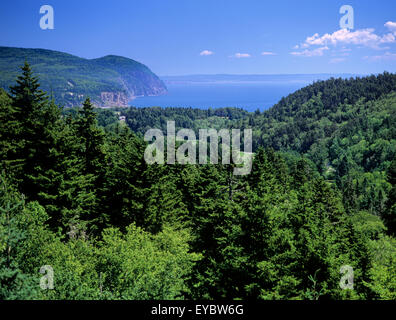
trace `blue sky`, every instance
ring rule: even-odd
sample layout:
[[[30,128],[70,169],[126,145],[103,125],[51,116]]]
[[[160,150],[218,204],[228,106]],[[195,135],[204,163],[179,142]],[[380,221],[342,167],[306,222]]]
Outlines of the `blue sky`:
[[[144,63],[159,75],[208,74],[233,74],[358,73],[365,74],[387,71],[396,72],[396,0],[370,0],[344,1],[332,0],[269,1],[263,0],[115,0],[111,1],[73,0],[41,0],[2,0],[0,10],[0,45],[58,50],[88,58],[95,58],[110,54],[125,56]],[[41,30],[39,26],[40,15],[39,8],[46,3],[54,8],[55,30]],[[339,21],[342,16],[339,12],[341,5],[352,5],[354,12],[354,29],[341,31]]]

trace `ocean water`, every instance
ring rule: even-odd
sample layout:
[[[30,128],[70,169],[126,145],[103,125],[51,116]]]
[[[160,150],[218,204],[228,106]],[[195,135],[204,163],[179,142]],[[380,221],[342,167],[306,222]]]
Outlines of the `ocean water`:
[[[190,107],[204,109],[210,108],[231,107],[238,107],[250,111],[254,111],[258,109],[261,111],[268,109],[276,103],[283,97],[309,84],[309,82],[252,82],[230,83],[175,83],[167,84],[168,94],[160,96],[150,97],[140,97],[135,99],[129,103],[131,106],[140,107],[161,106],[159,107]]]

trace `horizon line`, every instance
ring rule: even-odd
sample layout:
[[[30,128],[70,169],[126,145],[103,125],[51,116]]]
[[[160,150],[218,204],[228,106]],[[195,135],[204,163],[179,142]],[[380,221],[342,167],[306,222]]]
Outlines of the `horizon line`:
[[[292,76],[313,75],[365,75],[363,76],[371,75],[375,75],[380,73],[353,73],[349,72],[341,73],[330,73],[322,72],[320,73],[267,73],[245,73],[247,74],[241,73],[243,74],[235,73],[212,73],[214,74],[205,73],[201,74],[197,73],[186,74],[172,75],[157,75],[160,77],[172,77],[193,76],[272,76],[287,75]],[[384,70],[382,73],[387,71]],[[392,73],[394,72],[389,72]]]

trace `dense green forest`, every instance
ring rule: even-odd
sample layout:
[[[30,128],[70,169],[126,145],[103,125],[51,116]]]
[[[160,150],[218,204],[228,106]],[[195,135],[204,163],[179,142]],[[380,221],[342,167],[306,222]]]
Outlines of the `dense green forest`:
[[[232,108],[213,110],[145,108],[95,110],[88,98],[80,109],[61,109],[42,92],[29,66],[25,64],[10,93],[0,92],[0,299],[281,299],[396,299],[396,242],[395,238],[396,192],[396,133],[394,128],[396,107],[396,76],[391,74],[346,80],[334,79],[315,83],[283,99],[269,111],[252,113]],[[164,128],[167,120],[175,120],[177,128],[253,128],[255,153],[252,172],[245,176],[233,176],[233,165],[147,165],[144,159],[145,142],[141,137],[147,128]],[[350,265],[354,272],[354,289],[340,289],[340,267]],[[53,269],[53,289],[40,287],[43,265]],[[125,123],[117,120],[119,115],[126,116]]]
[[[15,79],[19,73],[19,66],[28,60],[33,71],[39,76],[41,87],[49,93],[58,105],[73,106],[79,106],[88,96],[96,106],[104,106],[110,103],[116,104],[119,97],[118,105],[127,105],[127,101],[136,96],[153,95],[166,93],[166,86],[148,67],[134,60],[119,56],[110,55],[95,59],[86,59],[62,52],[44,49],[31,49],[0,46],[0,87],[7,91],[10,85],[14,83]]]

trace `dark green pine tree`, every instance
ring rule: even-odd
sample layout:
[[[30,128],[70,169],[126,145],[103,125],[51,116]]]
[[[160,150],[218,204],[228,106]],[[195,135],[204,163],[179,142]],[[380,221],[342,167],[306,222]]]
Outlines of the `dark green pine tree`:
[[[193,238],[191,242],[191,251],[202,253],[202,258],[194,267],[191,278],[191,297],[204,299],[237,298],[243,297],[243,284],[244,270],[242,266],[243,255],[240,249],[239,240],[241,234],[240,225],[241,217],[244,213],[238,202],[240,195],[238,191],[233,194],[233,200],[230,199],[229,190],[229,167],[206,165],[194,173],[195,169],[184,172],[182,181],[189,196],[188,207],[188,211]]]
[[[144,142],[137,138],[128,127],[124,127],[116,128],[115,134],[108,138],[107,147],[108,162],[104,184],[104,192],[101,196],[101,206],[110,217],[110,224],[123,229],[133,222],[140,226],[144,226],[144,203],[147,198],[145,191],[144,173],[148,169],[143,157],[144,153]]]
[[[388,170],[387,175],[387,179],[388,181],[391,185],[391,190],[389,191],[387,203],[387,209],[386,214],[383,215],[384,222],[388,229],[389,234],[395,236],[396,232],[396,157],[392,162]]]
[[[71,231],[76,234],[80,234],[86,231],[86,222],[92,209],[97,207],[97,202],[94,183],[95,176],[85,173],[85,158],[82,157],[82,145],[80,137],[78,136],[74,121],[70,115],[64,119],[59,129],[57,145],[56,150],[58,154],[59,160],[55,171],[59,173],[57,180],[59,184],[55,201],[55,205],[51,211],[49,223],[54,231],[59,227],[64,227],[66,232]]]
[[[88,97],[83,104],[82,108],[79,112],[79,116],[76,122],[77,134],[81,138],[82,146],[81,155],[85,163],[85,173],[98,175],[98,173],[102,170],[105,159],[104,144],[104,134],[97,124],[97,115],[92,104],[91,103]]]
[[[246,193],[246,199],[243,203],[245,212],[241,224],[242,234],[240,242],[243,249],[242,251],[246,261],[244,265],[245,283],[245,294],[244,298],[252,298],[256,299],[260,296],[261,292],[268,290],[276,294],[274,274],[272,270],[277,269],[278,273],[287,272],[270,259],[278,256],[277,248],[285,254],[282,263],[286,263],[286,256],[287,246],[283,243],[288,241],[286,233],[281,235],[282,230],[277,231],[274,227],[274,221],[279,227],[284,228],[286,218],[281,209],[285,202],[289,202],[288,206],[291,206],[293,202],[293,196],[287,193],[289,182],[286,173],[287,168],[283,159],[271,149],[264,150],[261,147],[257,152],[254,159],[252,171],[248,178],[250,182],[248,191]],[[265,269],[261,266],[267,262]],[[275,241],[276,247],[272,247]],[[277,238],[276,241],[270,239]]]
[[[22,69],[22,74],[16,80],[17,84],[10,88],[12,100],[12,107],[14,110],[14,118],[19,127],[16,136],[18,147],[13,156],[12,161],[21,163],[16,175],[20,191],[30,199],[45,200],[41,203],[45,206],[47,201],[56,196],[56,189],[53,184],[55,174],[54,169],[57,159],[55,149],[57,126],[57,121],[60,117],[59,110],[53,101],[49,101],[45,94],[41,89],[37,78],[33,74],[29,65],[26,61]]]
[[[20,125],[17,119],[18,119],[15,108],[12,105],[12,101],[8,94],[4,91],[6,90],[0,89],[0,124],[1,122],[0,131],[0,170],[5,171],[9,174],[17,167],[16,154],[17,150],[21,147],[20,140],[19,142],[17,138],[20,130]]]
[[[97,115],[88,97],[83,104],[83,106],[75,123],[76,134],[79,139],[79,150],[77,155],[82,161],[82,173],[85,177],[84,180],[88,181],[92,188],[87,188],[85,191],[94,195],[92,199],[89,214],[85,219],[91,232],[98,235],[108,222],[108,215],[102,209],[100,205],[100,200],[104,195],[104,185],[106,169],[105,135],[102,129],[98,126],[97,119]]]
[[[18,299],[29,299],[34,298],[37,293],[37,280],[33,275],[27,274],[22,272],[18,255],[21,248],[24,244],[26,237],[25,232],[21,226],[20,222],[25,203],[23,198],[17,195],[11,189],[4,177],[0,176],[0,300],[7,299],[13,300]]]

